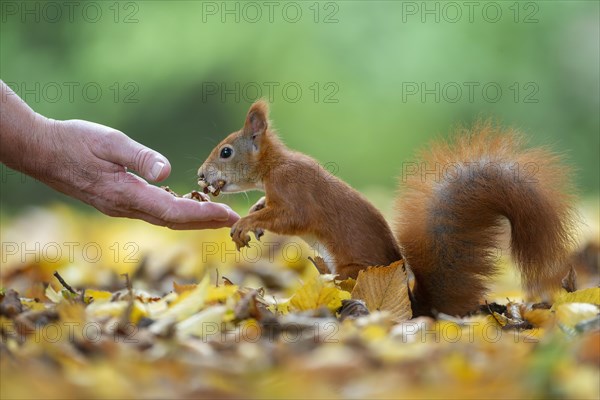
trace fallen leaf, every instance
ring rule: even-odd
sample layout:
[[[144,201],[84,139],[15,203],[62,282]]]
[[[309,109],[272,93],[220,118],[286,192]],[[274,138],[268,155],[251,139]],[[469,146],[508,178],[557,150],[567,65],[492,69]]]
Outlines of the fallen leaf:
[[[63,296],[58,292],[50,285],[48,285],[45,291],[45,296],[52,302],[57,304],[63,301]]]
[[[566,303],[589,303],[593,304],[600,305],[600,288],[590,288],[577,291],[571,293],[565,292],[560,295],[555,301],[552,309],[556,310],[557,306]]]
[[[371,312],[384,310],[390,313],[392,320],[399,322],[406,321],[412,317],[412,312],[410,300],[408,295],[407,276],[403,260],[392,263],[390,266],[378,266],[370,267],[365,270],[360,271],[352,295],[352,299],[359,299],[365,301],[367,307]]]
[[[87,289],[85,293],[85,297],[88,298],[92,298],[95,302],[102,301],[110,301],[113,295],[111,292],[98,290],[91,289]]]
[[[574,292],[577,290],[577,274],[573,266],[572,265],[567,275],[562,279],[561,283],[563,288],[569,293]]]
[[[205,299],[207,303],[223,302],[229,298],[235,295],[238,291],[238,285],[223,285],[218,287],[212,286],[208,287],[207,292]]]
[[[524,315],[524,319],[530,323],[535,327],[544,327],[552,325],[554,321],[555,314],[548,309],[533,309],[525,311]]]
[[[350,299],[350,293],[337,288],[334,283],[331,275],[318,275],[311,279],[300,288],[291,299],[290,303],[295,309],[303,311],[306,310],[313,310],[323,306],[327,307],[330,311],[334,312],[342,306],[342,301]]]
[[[187,318],[176,324],[177,337],[181,338],[192,335],[205,339],[220,339],[220,334],[224,327],[223,317],[227,310],[227,306],[222,305],[221,305],[208,308]]]
[[[598,306],[587,303],[564,303],[566,304],[561,304],[556,307],[556,319],[559,326],[566,332],[570,334],[576,334],[575,326],[579,323],[593,318],[597,316],[599,311]]]
[[[175,282],[173,282],[173,288],[174,292],[178,294],[182,294],[183,292],[192,290],[196,288],[197,286],[197,284],[179,284]]]
[[[348,278],[344,280],[338,282],[339,287],[343,290],[350,292],[352,292],[356,284],[356,280],[352,278]]]

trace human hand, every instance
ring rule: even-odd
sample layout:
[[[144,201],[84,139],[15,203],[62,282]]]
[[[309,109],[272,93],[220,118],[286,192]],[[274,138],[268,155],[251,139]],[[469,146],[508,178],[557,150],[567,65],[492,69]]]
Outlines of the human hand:
[[[55,121],[36,115],[31,141],[26,156],[30,161],[22,165],[24,172],[60,191],[93,206],[102,212],[111,216],[141,219],[150,223],[175,229],[192,229],[215,228],[230,226],[238,220],[239,216],[226,205],[175,197],[158,187],[149,184],[143,179],[126,170],[133,170],[149,181],[162,181],[170,175],[171,166],[165,157],[133,140],[121,132],[99,124],[81,120]]]

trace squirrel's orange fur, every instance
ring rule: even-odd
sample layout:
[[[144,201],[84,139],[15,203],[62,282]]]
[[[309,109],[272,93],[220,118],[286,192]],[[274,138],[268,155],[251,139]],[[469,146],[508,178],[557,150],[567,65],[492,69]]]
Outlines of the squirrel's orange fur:
[[[322,253],[331,271],[343,277],[357,276],[359,270],[371,265],[387,265],[401,258],[397,244],[387,223],[378,210],[359,193],[344,182],[332,175],[310,157],[287,148],[268,125],[268,105],[260,101],[252,105],[243,129],[230,135],[215,148],[198,172],[210,183],[225,181],[222,192],[233,192],[242,190],[261,189],[265,191],[264,203],[253,212],[238,221],[232,228],[232,238],[240,248],[250,241],[249,232],[264,229],[280,234],[300,236]],[[222,160],[219,155],[223,146],[232,146],[234,150],[233,156]]]
[[[522,136],[511,130],[502,131],[488,123],[479,123],[470,130],[459,132],[451,142],[436,142],[420,155],[416,173],[404,173],[396,206],[396,235],[405,259],[415,275],[414,297],[416,301],[416,314],[429,314],[434,310],[453,315],[461,315],[475,309],[485,292],[487,279],[496,273],[498,233],[505,217],[510,223],[511,253],[520,270],[524,285],[531,292],[540,292],[551,287],[560,287],[560,280],[567,272],[566,258],[573,242],[575,214],[571,206],[569,169],[560,163],[560,157],[543,148],[524,149]]]
[[[566,271],[565,259],[570,249],[574,220],[569,193],[569,170],[560,164],[559,157],[544,149],[523,149],[521,137],[515,131],[501,131],[488,124],[479,124],[469,131],[460,133],[452,143],[438,142],[422,155],[422,160],[403,173],[402,191],[396,204],[396,240],[384,218],[360,193],[329,173],[312,158],[286,148],[269,125],[267,103],[261,100],[251,106],[242,129],[229,135],[211,153],[197,174],[210,185],[221,184],[223,193],[256,189],[265,191],[265,197],[253,206],[249,215],[239,220],[232,228],[232,237],[238,248],[249,244],[249,231],[259,235],[265,229],[280,234],[300,236],[324,255],[330,271],[344,277],[356,277],[360,270],[372,265],[387,265],[404,257],[415,276],[413,315],[431,315],[435,311],[460,316],[475,309],[485,292],[485,280],[496,272],[492,251],[504,216],[511,223],[511,251],[520,268],[525,286],[536,291],[556,286]]]

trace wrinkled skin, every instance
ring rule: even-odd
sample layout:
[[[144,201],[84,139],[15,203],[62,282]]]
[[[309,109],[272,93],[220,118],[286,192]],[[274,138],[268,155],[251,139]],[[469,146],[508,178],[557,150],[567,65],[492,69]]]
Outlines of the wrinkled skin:
[[[175,229],[191,229],[230,227],[240,217],[226,205],[176,197],[146,181],[162,181],[169,176],[171,168],[169,161],[159,153],[138,143],[119,131],[99,124],[81,120],[55,121],[35,113],[1,81],[2,89],[2,118],[0,126],[0,161],[10,167],[33,177],[61,192],[78,199],[111,216],[141,219],[150,223]],[[132,174],[129,170],[137,172],[141,177]]]

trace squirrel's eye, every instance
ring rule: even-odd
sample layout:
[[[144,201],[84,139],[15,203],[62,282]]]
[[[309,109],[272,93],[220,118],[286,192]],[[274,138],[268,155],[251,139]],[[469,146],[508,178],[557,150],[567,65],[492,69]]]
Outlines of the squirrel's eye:
[[[220,157],[224,159],[231,157],[231,156],[233,153],[233,149],[230,147],[225,147],[221,150],[220,155]]]

